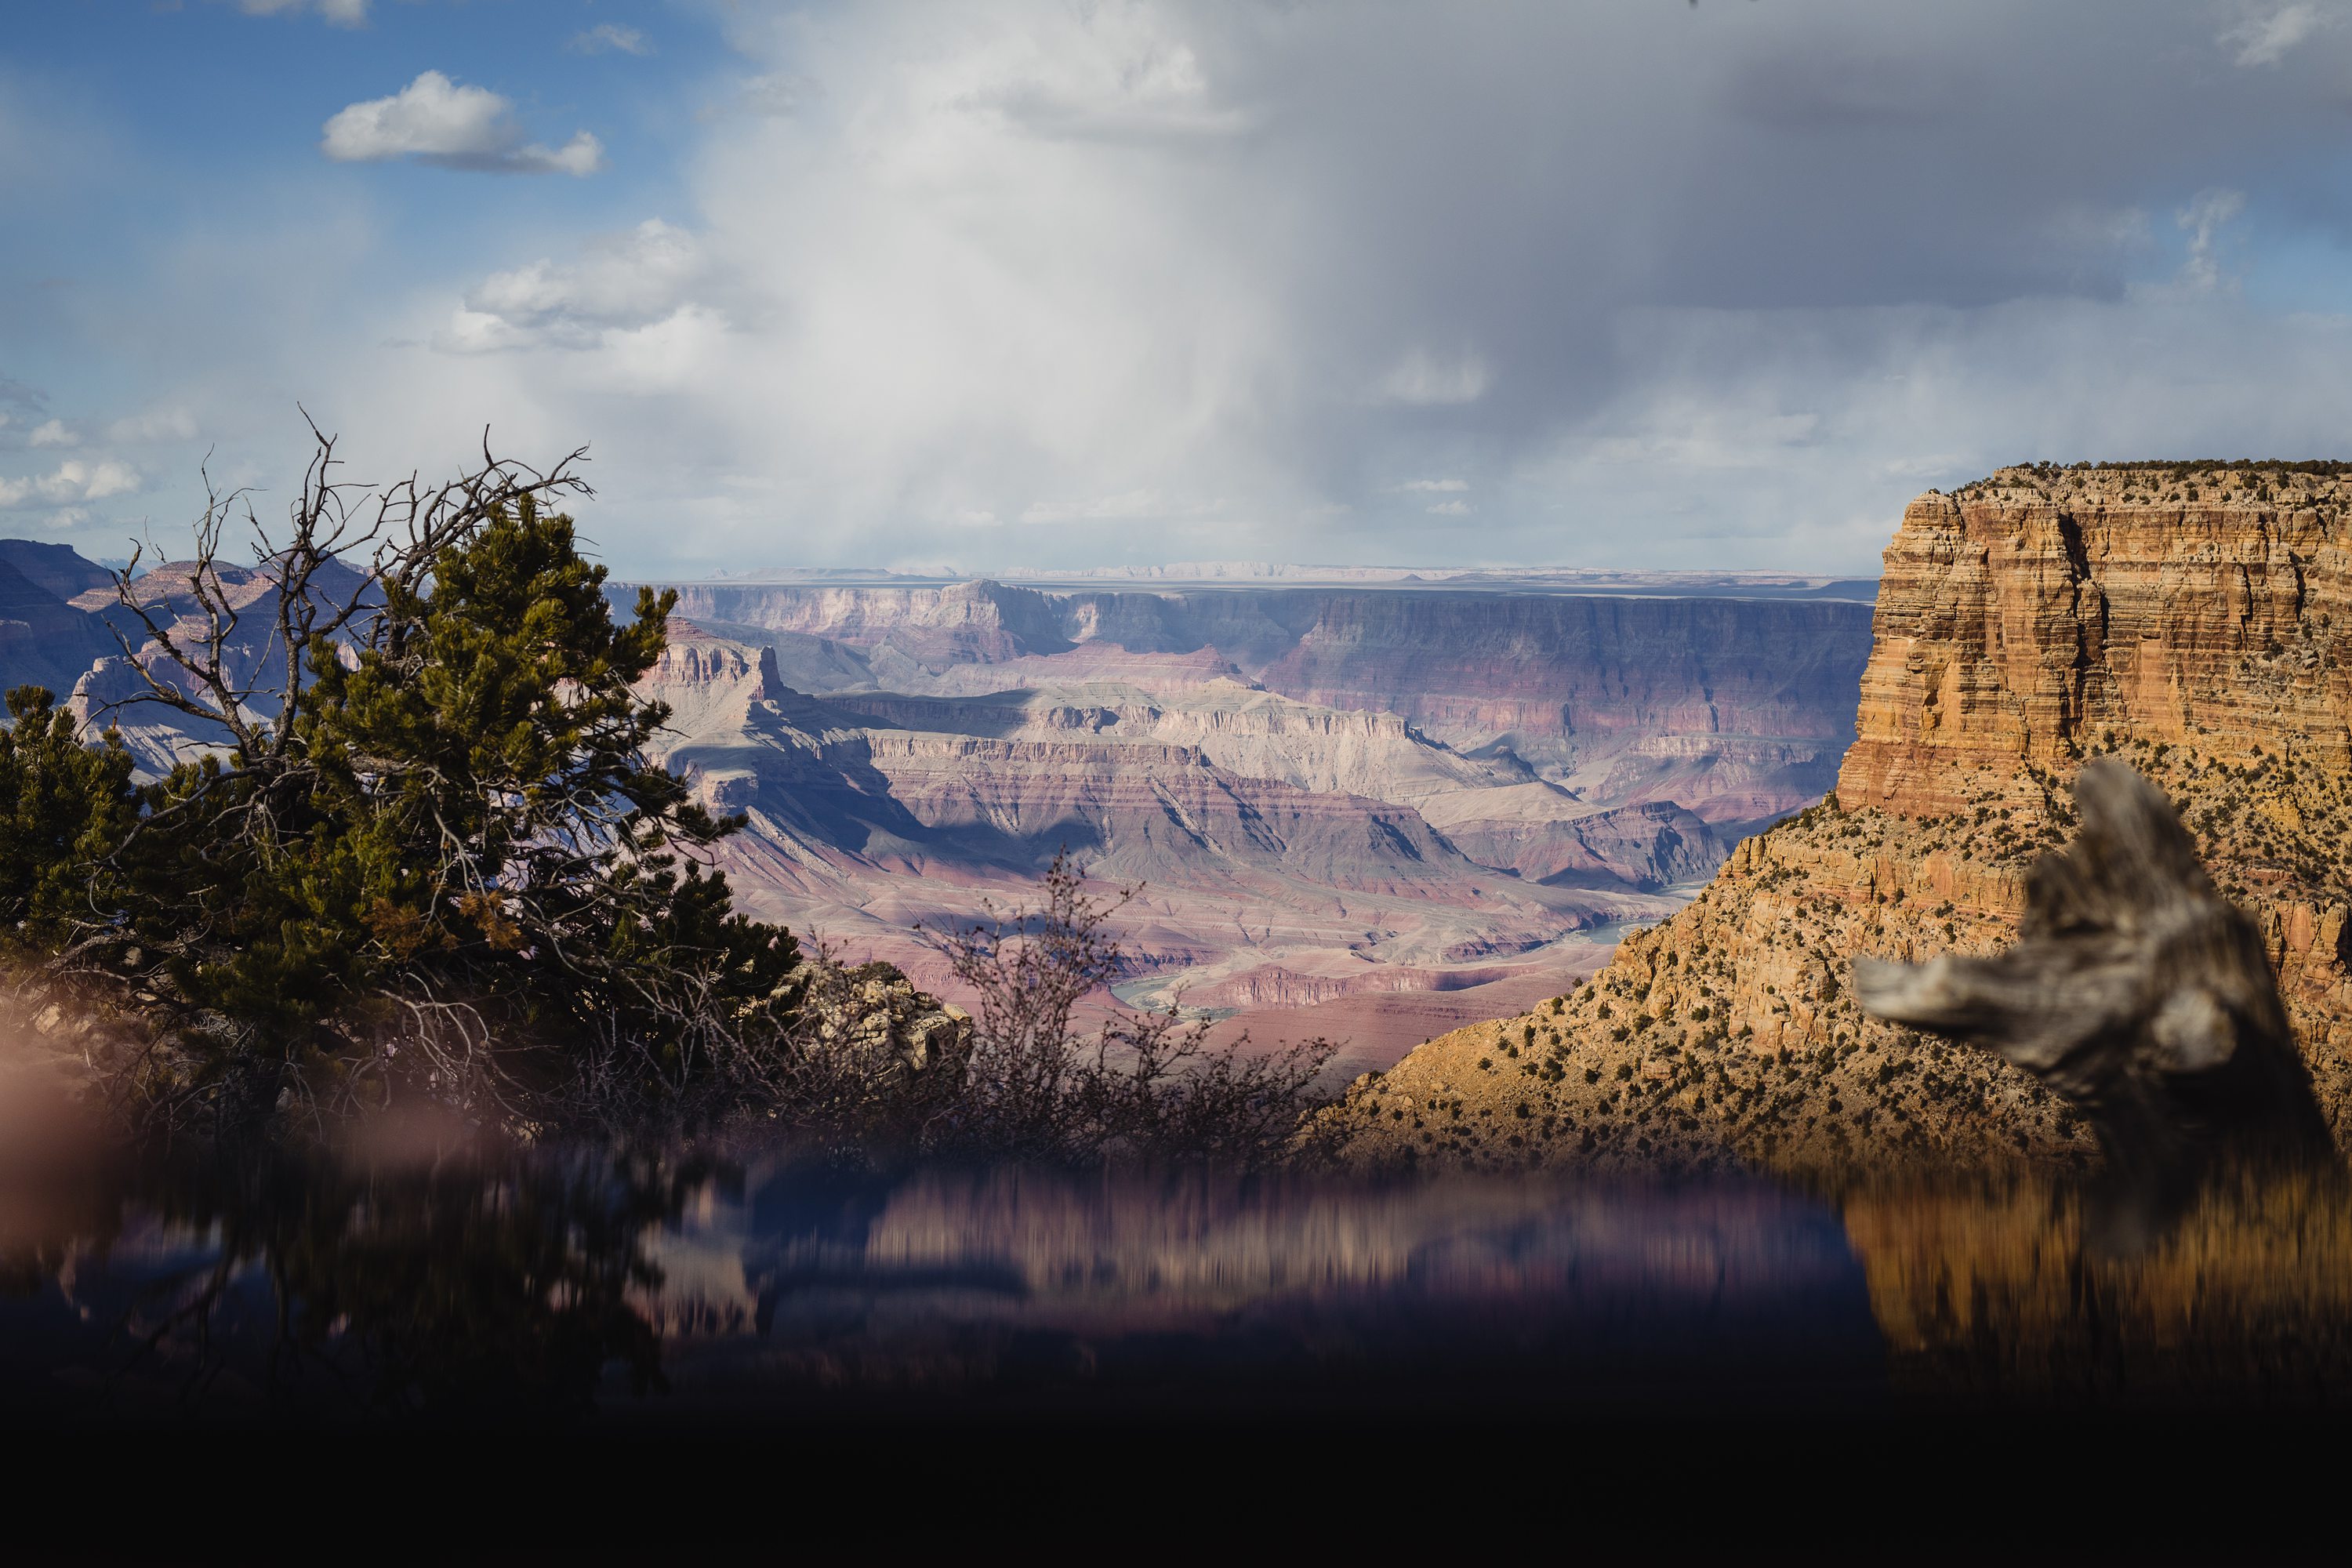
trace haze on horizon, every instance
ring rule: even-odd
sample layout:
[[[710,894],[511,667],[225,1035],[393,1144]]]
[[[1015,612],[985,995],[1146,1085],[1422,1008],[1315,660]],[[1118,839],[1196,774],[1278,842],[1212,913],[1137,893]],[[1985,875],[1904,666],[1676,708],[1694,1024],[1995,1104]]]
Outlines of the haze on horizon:
[[[18,7],[0,58],[0,531],[115,556],[142,531],[177,553],[198,501],[198,464],[281,505],[304,442],[296,404],[346,437],[354,477],[455,463],[480,443],[540,459],[587,443],[594,458],[587,531],[625,574],[833,565],[1068,568],[1181,561],[1871,572],[1904,499],[2021,459],[2349,455],[2352,13],[2303,0],[2134,0],[2066,6],[1738,0],[1622,5],[725,4],[719,0],[196,0],[125,3]]]

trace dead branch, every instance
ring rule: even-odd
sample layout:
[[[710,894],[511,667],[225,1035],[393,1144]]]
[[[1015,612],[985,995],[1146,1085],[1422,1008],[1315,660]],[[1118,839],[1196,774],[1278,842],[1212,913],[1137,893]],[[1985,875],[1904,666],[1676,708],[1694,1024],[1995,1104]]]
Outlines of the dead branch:
[[[2214,889],[2168,800],[2134,769],[2110,758],[2086,763],[2074,785],[2083,831],[2067,849],[2044,857],[2032,870],[2018,942],[1996,957],[1942,956],[1917,967],[1858,957],[1853,963],[1857,1000],[1876,1017],[1976,1042],[2024,1069],[2083,1111],[2096,1131],[2112,1173],[2126,1189],[2152,1198],[2184,1194],[2222,1153],[2276,1161],[2324,1157],[2332,1148],[2253,921]]]

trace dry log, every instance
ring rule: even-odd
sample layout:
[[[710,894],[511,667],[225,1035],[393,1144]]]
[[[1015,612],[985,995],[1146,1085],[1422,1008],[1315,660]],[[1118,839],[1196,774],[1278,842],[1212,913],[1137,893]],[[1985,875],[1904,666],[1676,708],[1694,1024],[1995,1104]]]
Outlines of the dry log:
[[[2018,942],[1996,957],[1944,956],[1916,967],[1857,956],[1853,964],[1856,1000],[1877,1017],[1975,1042],[2023,1068],[2079,1109],[2095,1130],[2112,1174],[2142,1205],[2183,1197],[2222,1154],[2294,1161],[2333,1153],[2254,922],[2215,890],[2169,801],[2134,769],[2109,758],[2084,764],[2074,787],[2082,829],[2074,843],[2034,866]]]

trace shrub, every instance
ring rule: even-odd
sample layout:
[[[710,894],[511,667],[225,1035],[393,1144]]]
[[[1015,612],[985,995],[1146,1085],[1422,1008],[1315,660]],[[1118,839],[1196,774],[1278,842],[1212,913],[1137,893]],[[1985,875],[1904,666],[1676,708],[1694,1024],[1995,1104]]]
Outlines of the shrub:
[[[1312,1086],[1336,1048],[1319,1037],[1258,1056],[1249,1052],[1246,1036],[1223,1047],[1207,1047],[1208,1022],[1186,1025],[1174,1006],[1150,1015],[1118,1007],[1100,1028],[1087,1034],[1072,1026],[1076,1005],[1126,971],[1122,950],[1107,927],[1108,917],[1140,889],[1128,888],[1107,899],[1089,896],[1066,853],[1056,855],[1044,879],[1042,901],[965,927],[923,933],[977,1003],[971,1050],[960,1081],[922,1130],[926,1147],[1053,1160],[1096,1160],[1113,1154],[1253,1164],[1280,1154],[1320,1100]]]

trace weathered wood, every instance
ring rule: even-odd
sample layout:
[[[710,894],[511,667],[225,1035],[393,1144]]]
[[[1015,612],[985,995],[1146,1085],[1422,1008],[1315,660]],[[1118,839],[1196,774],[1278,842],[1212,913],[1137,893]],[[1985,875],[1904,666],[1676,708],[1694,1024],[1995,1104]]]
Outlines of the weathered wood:
[[[2109,758],[2086,763],[2074,785],[2082,828],[2074,843],[2034,866],[2018,942],[1994,958],[1944,956],[1920,966],[1855,958],[1854,990],[1863,1008],[1890,1021],[1971,1041],[1995,1051],[2078,1107],[2095,1130],[2113,1175],[2143,1200],[2184,1194],[2222,1153],[2295,1161],[2333,1152],[2254,922],[2216,891],[2168,798],[2132,768]]]

